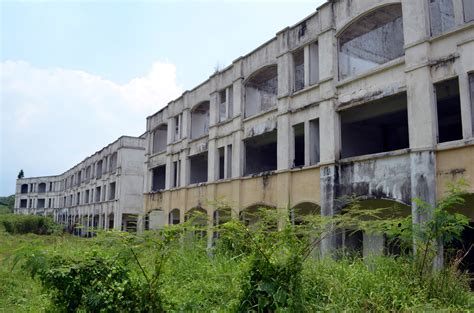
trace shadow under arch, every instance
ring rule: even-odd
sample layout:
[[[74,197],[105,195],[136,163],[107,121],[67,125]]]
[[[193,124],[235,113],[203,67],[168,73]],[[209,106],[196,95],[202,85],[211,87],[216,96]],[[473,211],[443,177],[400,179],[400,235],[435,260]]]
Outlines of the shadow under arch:
[[[342,246],[343,250],[352,254],[364,257],[371,255],[378,255],[389,254],[398,255],[405,251],[399,241],[388,238],[383,234],[366,233],[363,229],[345,228],[341,230],[342,236]],[[394,199],[382,199],[378,198],[362,197],[353,202],[349,203],[342,209],[341,214],[347,214],[351,209],[374,210],[380,210],[374,217],[368,217],[363,219],[369,220],[373,218],[384,219],[404,218],[411,215],[411,206]]]
[[[189,224],[196,230],[194,232],[196,236],[201,238],[205,238],[207,234],[208,223],[208,219],[207,210],[201,207],[194,207],[186,212],[185,215],[185,221],[190,223]]]
[[[240,211],[239,216],[240,219],[246,226],[251,227],[255,226],[260,222],[262,221],[262,217],[264,217],[267,210],[271,210],[276,212],[276,207],[263,203],[257,203],[252,205],[251,205]],[[276,224],[275,227],[277,226]]]
[[[173,225],[180,224],[180,210],[177,208],[175,208],[171,210],[168,215],[168,223],[169,225]]]
[[[309,216],[316,215],[320,215],[321,213],[321,207],[317,204],[313,202],[307,201],[305,202],[301,202],[298,204],[292,207],[289,213],[290,215],[290,220],[293,226],[294,225],[299,225],[305,223],[305,218]]]

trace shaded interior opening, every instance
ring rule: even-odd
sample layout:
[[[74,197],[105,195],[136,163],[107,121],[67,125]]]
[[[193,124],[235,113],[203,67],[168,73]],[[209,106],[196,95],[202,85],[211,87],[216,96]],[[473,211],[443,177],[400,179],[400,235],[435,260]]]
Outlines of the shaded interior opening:
[[[191,113],[191,138],[198,138],[208,134],[209,130],[209,114],[210,102],[206,101],[198,105]]]
[[[272,171],[277,169],[277,130],[273,130],[273,131],[244,140],[245,148],[245,166],[244,175],[250,175],[268,171]]]
[[[344,79],[359,74],[377,66],[404,55],[404,43],[402,13],[402,8],[400,4],[392,4],[380,8],[375,11],[364,16],[347,28],[341,35],[339,39],[339,73],[340,79]]]
[[[438,130],[438,141],[439,143],[463,139],[462,130],[461,105],[460,100],[458,78],[456,78],[435,84],[437,104]]]
[[[409,147],[407,100],[406,92],[394,96],[388,97],[345,110],[341,112],[341,135],[342,143],[341,154],[342,158],[385,152],[392,151]]]
[[[116,184],[117,183],[114,182],[110,183],[109,188],[109,196],[108,200],[113,200],[115,199],[116,189]]]
[[[37,202],[37,208],[45,208],[45,199],[38,199]]]
[[[319,123],[319,119],[314,119],[316,120],[311,120],[309,123],[310,139],[309,137],[310,145],[310,164],[312,165],[316,164],[320,162],[320,136]]]
[[[155,153],[162,152],[166,150],[167,142],[167,126],[168,125],[164,124],[159,126],[154,130],[153,135],[153,147],[152,152]]]
[[[431,35],[435,36],[445,32],[451,29],[455,26],[455,22],[453,2],[452,0],[429,0],[430,19]]]
[[[46,185],[45,183],[41,183],[39,184],[38,185],[38,193],[45,193],[46,191]]]
[[[218,179],[224,179],[225,177],[225,147],[222,147],[218,149],[219,167]]]
[[[304,123],[301,123],[294,126],[293,125],[294,135],[294,154],[293,167],[300,167],[304,166],[305,162],[305,140]]]
[[[179,209],[175,208],[169,214],[169,224],[171,225],[175,225],[180,223],[180,213]]]
[[[27,208],[27,199],[21,199],[20,202],[20,208]]]
[[[249,117],[268,110],[277,105],[277,96],[278,80],[277,65],[272,65],[261,70],[248,81],[245,86],[245,117]]]
[[[28,193],[28,184],[22,184],[21,187],[21,193],[24,194]]]
[[[305,84],[304,79],[304,49],[301,49],[293,54],[294,76],[294,91],[298,91],[304,88]]]
[[[209,153],[205,152],[192,156],[189,157],[190,161],[190,184],[207,182],[208,178],[208,154]]]
[[[154,192],[165,189],[166,166],[167,165],[161,165],[163,166],[159,166],[152,169],[152,190],[150,191]]]

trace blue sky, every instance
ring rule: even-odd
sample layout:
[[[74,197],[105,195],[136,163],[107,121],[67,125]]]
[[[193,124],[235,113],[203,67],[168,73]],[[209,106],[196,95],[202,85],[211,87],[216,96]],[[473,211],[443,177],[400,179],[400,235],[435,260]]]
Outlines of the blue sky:
[[[146,116],[158,110],[180,94],[207,79],[217,65],[224,67],[240,56],[249,52],[287,26],[294,24],[313,12],[324,0],[275,2],[262,0],[250,2],[222,0],[218,1],[149,1],[139,2],[121,1],[1,2],[0,88],[1,114],[0,139],[0,196],[14,193],[16,175],[22,167],[27,177],[60,174],[123,134],[138,135],[144,132]]]

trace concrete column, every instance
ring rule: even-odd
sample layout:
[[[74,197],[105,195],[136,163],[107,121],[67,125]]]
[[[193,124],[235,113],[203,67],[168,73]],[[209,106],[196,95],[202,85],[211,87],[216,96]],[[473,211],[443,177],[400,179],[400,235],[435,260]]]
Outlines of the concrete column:
[[[278,154],[277,163],[277,169],[280,170],[289,169],[291,166],[293,160],[290,158],[292,147],[290,146],[292,133],[293,133],[291,128],[288,114],[278,116],[278,120],[277,143],[277,156]]]
[[[218,151],[215,139],[210,139],[208,142],[208,182],[213,182],[217,180],[218,176],[219,162]]]
[[[321,187],[320,192],[321,204],[321,216],[332,216],[340,213],[340,209],[336,202],[337,196],[337,187],[339,174],[337,165],[328,165],[320,168],[320,183]],[[338,233],[334,233],[331,227],[327,230],[330,233],[323,238],[320,246],[322,255],[330,255],[333,251],[341,246],[342,240],[342,235]]]
[[[166,189],[170,189],[172,185],[173,175],[173,171],[172,164],[173,166],[172,156],[170,155],[166,155],[166,160],[165,179],[165,187]],[[150,172],[151,176],[153,175]]]
[[[415,149],[433,149],[437,142],[437,123],[436,102],[434,88],[431,78],[429,67],[425,66],[407,73],[407,96],[409,136],[410,144],[410,148]]]
[[[143,214],[139,214],[138,216],[137,214],[137,233],[143,233],[144,229],[144,216]]]
[[[320,103],[320,117],[319,121],[320,129],[320,162],[324,164],[325,163],[333,163],[339,159],[340,155],[340,119],[339,115],[335,110],[335,102],[331,101],[325,101]]]
[[[187,149],[181,153],[181,186],[185,186],[189,185],[190,181],[190,167],[189,154],[189,150]]]
[[[305,87],[310,85],[310,45],[306,45],[304,48],[304,85]]]
[[[239,79],[233,82],[233,108],[234,116],[237,116],[242,113],[243,103],[243,92],[242,79]]]
[[[233,152],[232,161],[232,178],[243,176],[244,170],[245,155],[243,139],[243,131],[241,130],[236,132],[235,132],[233,136],[233,143],[232,154]]]
[[[304,166],[309,166],[311,163],[311,140],[310,121],[306,120],[304,123]]]
[[[460,60],[457,64],[457,72],[459,76],[459,82],[461,106],[461,113],[463,133],[463,138],[466,139],[474,137],[474,74],[471,74],[471,79],[473,82],[472,89],[471,89],[468,72],[474,69],[474,58],[472,58],[472,53],[469,52],[474,50],[474,42],[470,41],[458,46],[461,56]]]

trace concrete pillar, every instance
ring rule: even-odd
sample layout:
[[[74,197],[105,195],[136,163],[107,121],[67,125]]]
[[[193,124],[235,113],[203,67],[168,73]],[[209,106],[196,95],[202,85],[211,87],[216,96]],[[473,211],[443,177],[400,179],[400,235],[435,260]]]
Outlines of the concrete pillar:
[[[219,164],[219,160],[218,151],[215,139],[210,139],[208,142],[208,182],[213,182],[217,180],[218,176]]]
[[[337,187],[339,175],[338,168],[336,165],[327,165],[320,168],[320,183],[321,187],[320,192],[321,204],[321,215],[329,217],[340,213],[340,209],[336,202],[337,198]],[[321,242],[321,251],[322,255],[330,255],[332,251],[340,247],[342,242],[342,235],[338,233],[334,233],[330,226],[327,231],[329,235],[325,235]]]
[[[293,134],[290,124],[289,116],[290,115],[287,114],[278,116],[277,143],[277,156],[278,154],[277,163],[277,169],[282,170],[289,169],[291,166],[293,160],[290,158],[292,147],[290,147],[292,132]]]
[[[232,178],[243,176],[244,172],[244,163],[245,155],[243,139],[243,132],[244,131],[240,130],[236,132],[235,132],[233,136],[233,145],[232,152],[233,154],[232,159],[233,161],[231,167],[232,165]]]

